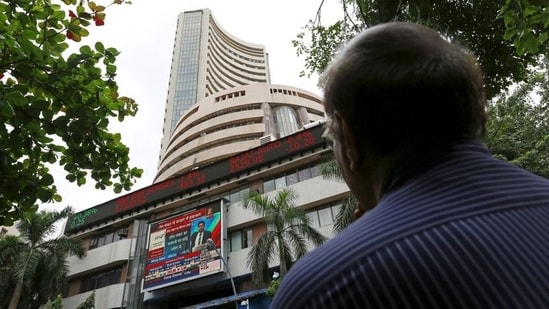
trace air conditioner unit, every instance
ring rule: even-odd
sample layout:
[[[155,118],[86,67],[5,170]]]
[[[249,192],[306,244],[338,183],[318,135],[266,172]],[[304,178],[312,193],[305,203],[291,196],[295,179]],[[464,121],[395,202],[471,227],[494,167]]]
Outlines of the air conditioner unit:
[[[265,144],[274,140],[274,137],[271,135],[267,135],[260,137],[260,143],[261,145]]]
[[[118,230],[117,231],[117,235],[121,238],[127,238],[128,234],[128,229],[126,228],[122,228]]]
[[[315,122],[308,123],[304,125],[303,126],[304,129],[308,129],[316,126],[320,124],[322,122],[320,121],[313,121]]]

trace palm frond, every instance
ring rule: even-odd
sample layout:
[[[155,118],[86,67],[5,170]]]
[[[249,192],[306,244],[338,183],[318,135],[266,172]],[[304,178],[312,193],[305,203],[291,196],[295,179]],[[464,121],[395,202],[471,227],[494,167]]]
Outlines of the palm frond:
[[[272,231],[268,231],[258,239],[257,243],[252,247],[248,255],[247,260],[247,264],[252,272],[252,280],[258,284],[264,284],[269,277],[268,271],[269,263],[274,261],[276,253],[276,233]]]
[[[293,265],[294,261],[291,253],[292,251],[291,249],[285,241],[280,241],[279,243],[280,265],[280,276],[284,276],[291,267]]]
[[[353,222],[355,221],[354,213],[356,206],[356,199],[354,195],[351,195],[342,201],[342,206],[337,213],[334,221],[333,230],[336,234],[340,233],[344,229]]]
[[[16,270],[15,272],[16,280],[25,282],[24,281],[32,278],[34,273],[37,271],[39,263],[41,258],[42,252],[34,248],[29,248],[20,254],[18,259],[15,264]]]
[[[264,283],[268,278],[268,264],[273,261],[275,255],[278,254],[278,260],[280,264],[280,271],[282,275],[290,268],[294,261],[294,255],[299,258],[303,256],[307,251],[307,241],[312,240],[314,244],[318,245],[325,241],[325,237],[310,226],[310,219],[302,208],[295,205],[298,195],[295,191],[289,188],[283,188],[272,194],[267,194],[261,195],[254,191],[243,200],[244,207],[251,209],[257,214],[262,215],[268,230],[267,234],[260,237],[257,243],[251,249],[248,256],[248,265],[252,272],[252,276],[255,282],[260,283]]]
[[[265,216],[265,212],[267,207],[268,209],[269,200],[267,197],[255,191],[251,191],[246,195],[245,195],[242,201],[242,204],[244,208],[249,209],[256,214],[261,216]]]
[[[300,224],[295,227],[298,229],[299,233],[303,235],[309,240],[316,246],[318,246],[326,242],[328,238],[319,232],[314,228],[307,224]]]
[[[293,229],[287,229],[285,233],[284,234],[284,238],[288,243],[288,247],[290,247],[294,257],[298,259],[302,257],[308,252],[307,247],[307,243],[305,237],[304,237]]]
[[[331,155],[327,156],[324,157],[320,166],[320,173],[323,178],[331,180],[340,182],[344,182],[343,176],[340,169],[335,160],[335,158],[332,153]]]

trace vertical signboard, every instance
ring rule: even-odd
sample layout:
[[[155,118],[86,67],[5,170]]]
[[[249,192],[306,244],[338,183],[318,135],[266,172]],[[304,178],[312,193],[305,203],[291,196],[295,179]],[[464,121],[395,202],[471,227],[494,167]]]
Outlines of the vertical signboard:
[[[223,271],[223,262],[217,252],[223,253],[224,226],[223,219],[225,200],[219,200],[208,204],[204,205],[184,213],[150,223],[147,240],[148,244],[144,278],[143,291],[148,291],[176,284]]]

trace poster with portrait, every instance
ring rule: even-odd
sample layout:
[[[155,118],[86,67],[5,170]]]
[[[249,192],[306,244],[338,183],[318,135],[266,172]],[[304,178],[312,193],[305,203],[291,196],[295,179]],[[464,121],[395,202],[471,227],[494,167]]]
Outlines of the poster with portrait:
[[[223,244],[224,232],[223,216],[225,204],[225,200],[218,200],[179,214],[150,223],[147,238],[147,252],[144,277],[143,291],[150,291],[224,271],[220,254],[224,252]]]

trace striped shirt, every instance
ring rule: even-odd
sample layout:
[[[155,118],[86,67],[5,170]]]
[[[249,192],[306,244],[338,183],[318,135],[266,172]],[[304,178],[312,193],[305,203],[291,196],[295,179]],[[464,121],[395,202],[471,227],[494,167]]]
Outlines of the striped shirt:
[[[270,308],[517,308],[549,308],[549,181],[502,161],[493,158],[487,149],[479,143],[469,142],[456,146],[441,163],[385,195],[377,206],[326,244],[314,250],[298,261],[283,280]]]

